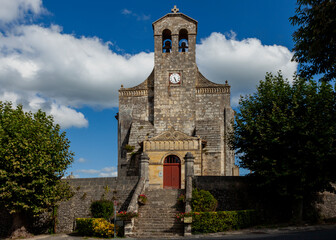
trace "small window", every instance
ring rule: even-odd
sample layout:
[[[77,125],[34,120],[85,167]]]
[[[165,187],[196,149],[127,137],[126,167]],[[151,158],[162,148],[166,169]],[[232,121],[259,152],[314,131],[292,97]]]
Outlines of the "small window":
[[[188,31],[185,29],[181,29],[179,33],[179,52],[188,52]]]
[[[162,52],[165,53],[170,53],[172,48],[171,31],[167,29],[165,29],[162,34]]]

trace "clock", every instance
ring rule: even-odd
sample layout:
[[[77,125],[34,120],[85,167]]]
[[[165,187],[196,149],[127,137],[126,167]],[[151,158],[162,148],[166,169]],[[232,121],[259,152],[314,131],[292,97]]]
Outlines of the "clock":
[[[171,73],[169,77],[169,80],[171,84],[180,84],[181,80],[181,76],[180,73]]]

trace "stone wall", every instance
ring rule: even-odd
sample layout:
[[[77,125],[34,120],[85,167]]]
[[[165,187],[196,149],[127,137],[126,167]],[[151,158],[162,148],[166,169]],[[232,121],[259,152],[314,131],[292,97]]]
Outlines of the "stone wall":
[[[225,176],[195,176],[193,179],[193,187],[199,189],[208,190],[218,201],[218,205],[217,210],[220,211],[232,210],[253,209],[256,207],[256,202],[253,195],[251,188],[253,184],[249,178],[240,176],[233,177]]]
[[[90,206],[92,201],[99,200],[103,198],[110,200],[115,200],[118,202],[118,206],[117,210],[126,210],[130,201],[138,179],[138,177],[119,177],[117,178],[90,178],[68,179],[69,183],[72,187],[75,194],[70,200],[62,203],[61,204],[58,210],[58,219],[57,232],[63,232],[68,233],[73,231],[75,219],[80,218],[90,217]]]
[[[322,203],[318,204],[318,207],[320,211],[320,214],[326,219],[336,219],[336,193],[324,192],[321,196]],[[335,190],[336,188],[336,184],[332,184]]]
[[[134,152],[137,152],[140,148],[139,144],[144,140],[145,136],[149,137],[153,136],[154,129],[153,124],[153,86],[154,70],[145,81],[137,86],[130,88],[121,88],[119,91],[119,104],[118,127],[118,176],[131,176],[138,175],[138,171],[137,167],[136,158],[124,149],[127,144],[135,147]]]
[[[237,177],[229,176],[195,176],[193,179],[193,187],[209,191],[218,201],[218,211],[234,210],[251,209],[256,209],[258,206],[261,207],[261,199],[256,194],[254,187],[254,182],[251,178],[242,176]],[[336,194],[328,192],[325,192],[320,195],[322,202],[317,204],[317,206],[320,211],[320,215],[322,219],[336,219]],[[336,184],[332,184],[335,188],[336,188]],[[274,205],[275,209],[278,206]]]

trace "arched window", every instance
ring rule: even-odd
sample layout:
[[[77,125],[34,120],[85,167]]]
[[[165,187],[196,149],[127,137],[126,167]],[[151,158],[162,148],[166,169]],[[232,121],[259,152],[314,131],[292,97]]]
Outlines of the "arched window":
[[[162,52],[165,53],[169,53],[171,52],[172,44],[171,35],[171,31],[167,29],[165,29],[162,33]]]
[[[181,29],[179,32],[179,52],[188,52],[188,31],[185,29]]]
[[[175,155],[170,155],[166,157],[164,163],[180,163],[180,161],[179,157],[178,157]]]

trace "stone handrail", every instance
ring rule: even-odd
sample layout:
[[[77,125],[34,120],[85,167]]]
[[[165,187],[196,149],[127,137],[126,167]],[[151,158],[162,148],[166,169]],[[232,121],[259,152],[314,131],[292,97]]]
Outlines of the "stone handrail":
[[[139,181],[138,182],[129,205],[127,209],[127,212],[137,212],[138,210],[138,198],[140,194],[144,192],[146,183],[146,179],[144,177],[140,177]]]
[[[145,190],[148,184],[148,176],[149,172],[148,171],[149,159],[148,155],[144,152],[143,152],[140,157],[140,177],[132,197],[129,205],[127,209],[127,212],[138,212],[138,199],[139,195],[143,193]],[[127,237],[133,235],[134,219],[133,217],[130,222],[129,220],[125,225],[124,228],[126,238]]]

